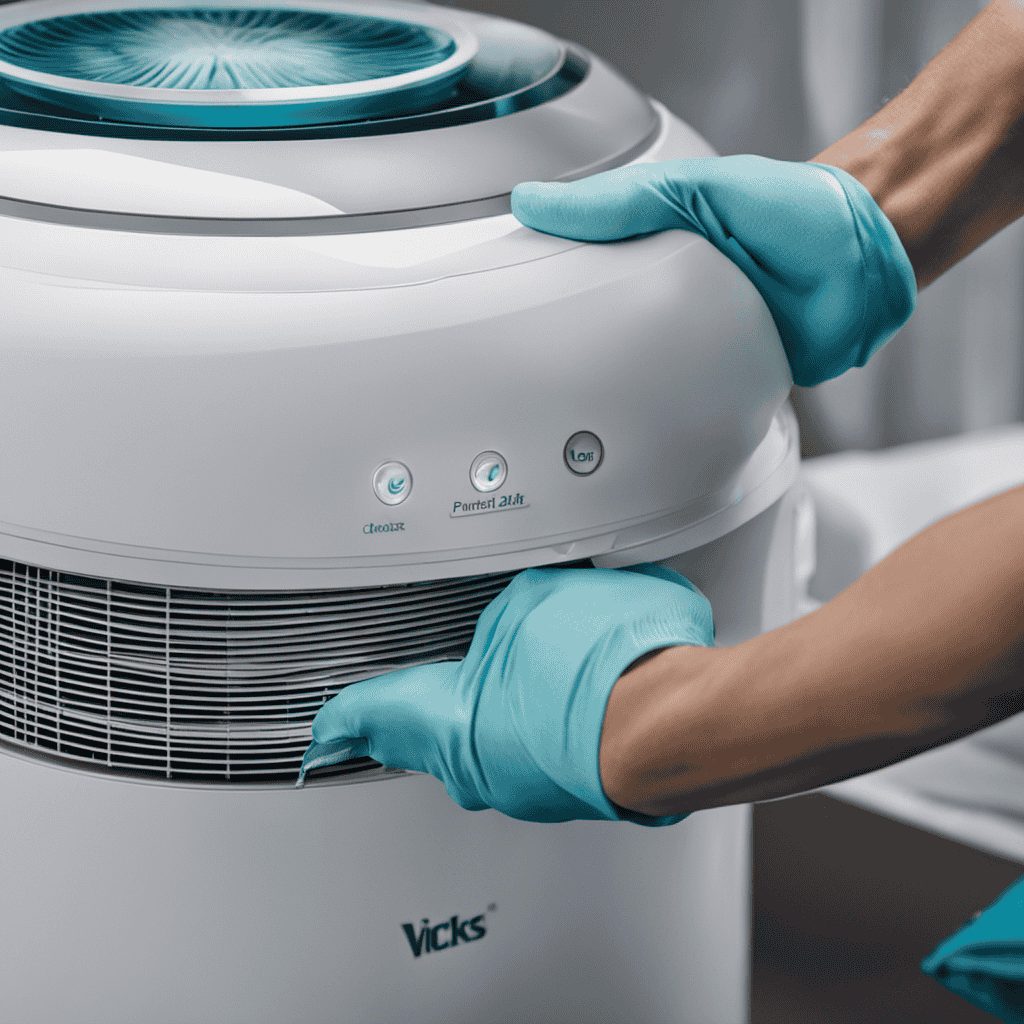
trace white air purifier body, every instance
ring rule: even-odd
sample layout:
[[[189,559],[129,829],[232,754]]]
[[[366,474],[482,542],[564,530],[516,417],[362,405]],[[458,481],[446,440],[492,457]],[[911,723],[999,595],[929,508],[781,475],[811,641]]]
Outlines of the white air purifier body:
[[[0,1019],[6,1024],[470,1024],[512,1022],[737,1022],[748,1019],[750,820],[747,806],[700,812],[669,829],[597,821],[540,826],[455,806],[434,779],[358,761],[293,788],[314,713],[339,688],[395,667],[462,656],[480,612],[517,570],[536,565],[664,563],[688,575],[712,601],[719,644],[732,644],[793,618],[813,547],[806,500],[794,490],[799,448],[786,359],[767,308],[744,276],[700,236],[676,231],[610,245],[587,245],[527,231],[509,214],[509,191],[519,180],[567,180],[623,164],[713,154],[694,132],[591,55],[522,25],[423,4],[389,4],[383,30],[380,4],[242,3],[231,13],[190,0],[146,12],[108,1],[89,8],[101,29],[127,34],[173,15],[178,39],[200,15],[205,31],[248,33],[250,21],[297,11],[356,47],[394,49],[378,112],[325,95],[239,96],[206,115],[195,96],[146,120],[147,89],[114,76],[66,101],[93,66],[84,58],[67,74],[32,65],[33,42],[55,32],[75,51],[81,7],[31,0],[0,12],[0,823]],[[404,52],[447,63],[444,76],[417,69],[397,108],[391,106]]]

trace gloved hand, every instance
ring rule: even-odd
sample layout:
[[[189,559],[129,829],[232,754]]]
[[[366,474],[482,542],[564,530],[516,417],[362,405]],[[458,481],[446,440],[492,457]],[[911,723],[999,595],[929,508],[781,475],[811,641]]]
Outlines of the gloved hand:
[[[1024,1024],[1024,879],[1018,879],[996,902],[963,928],[948,938],[922,962],[921,968],[950,990],[976,1006],[1011,1024]]]
[[[714,634],[711,609],[706,599],[683,577],[661,566],[643,565],[628,569],[531,569],[519,574],[482,614],[464,661],[408,668],[349,686],[322,707],[313,722],[313,742],[304,761],[305,766],[367,755],[387,766],[431,773],[443,783],[452,799],[470,811],[492,807],[516,819],[547,822],[577,819],[626,819],[649,825],[673,824],[686,815],[655,818],[618,809],[606,798],[599,774],[599,747],[606,704],[614,683],[633,661],[652,650],[679,645],[711,645]]]
[[[863,185],[843,170],[819,164],[783,162],[755,156],[685,159],[620,168],[571,183],[523,183],[512,191],[512,212],[524,225],[542,232],[584,241],[609,241],[676,228],[701,234],[741,269],[759,291],[774,318],[796,383],[809,387],[865,363],[909,317],[915,308],[917,292],[915,274],[897,233]]]

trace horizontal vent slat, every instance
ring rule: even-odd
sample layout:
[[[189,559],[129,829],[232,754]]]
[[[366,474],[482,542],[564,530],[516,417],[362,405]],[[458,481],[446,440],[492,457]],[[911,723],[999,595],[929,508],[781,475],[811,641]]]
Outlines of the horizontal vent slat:
[[[77,576],[0,559],[0,741],[106,771],[124,772],[180,781],[244,783],[293,780],[309,740],[311,721],[324,702],[345,686],[396,668],[461,658],[470,644],[478,615],[512,578],[513,573],[348,590],[257,593],[183,590]],[[380,769],[370,760],[350,770]]]

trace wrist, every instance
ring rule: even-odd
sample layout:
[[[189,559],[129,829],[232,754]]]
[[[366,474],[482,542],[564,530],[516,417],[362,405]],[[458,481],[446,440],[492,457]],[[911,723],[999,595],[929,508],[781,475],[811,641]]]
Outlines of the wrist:
[[[609,800],[622,809],[653,816],[681,813],[691,809],[683,805],[699,776],[703,761],[698,708],[717,705],[708,695],[714,690],[729,650],[698,646],[677,646],[659,650],[634,665],[619,678],[609,695],[601,734],[599,760],[602,786]]]
[[[861,126],[819,154],[813,161],[841,168],[863,183],[894,227],[914,267],[921,288],[1020,214],[1024,166],[1016,139],[1024,113],[1024,7],[1008,0],[991,4],[948,45],[903,92]]]

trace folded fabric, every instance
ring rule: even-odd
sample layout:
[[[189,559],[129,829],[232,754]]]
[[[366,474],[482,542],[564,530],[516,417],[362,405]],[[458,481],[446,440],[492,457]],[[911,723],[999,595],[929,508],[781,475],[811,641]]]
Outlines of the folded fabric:
[[[1011,1024],[1024,1024],[1024,877],[1002,894],[992,905],[940,945],[921,963],[921,969],[934,977],[948,989],[974,1005]]]

